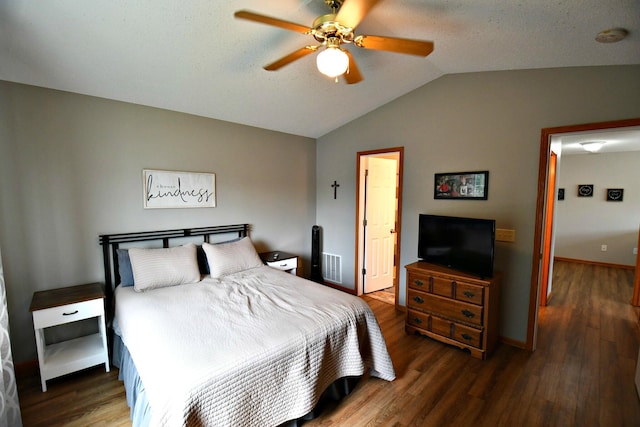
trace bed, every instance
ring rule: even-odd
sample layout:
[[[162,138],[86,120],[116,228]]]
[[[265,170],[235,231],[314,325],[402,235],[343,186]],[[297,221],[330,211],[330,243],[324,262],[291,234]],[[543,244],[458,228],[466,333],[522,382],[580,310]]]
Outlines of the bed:
[[[265,426],[294,425],[302,418],[311,416],[325,394],[345,395],[358,377],[368,376],[390,381],[395,380],[395,372],[376,318],[366,303],[359,298],[263,265],[248,235],[248,224],[241,225],[99,236],[104,253],[107,305],[113,331],[113,360],[124,382],[134,426],[214,426],[224,425]],[[128,248],[128,261],[121,246],[125,243],[160,240],[163,248],[153,249]],[[184,238],[202,238],[201,244],[184,243]],[[211,236],[226,236],[216,243],[211,242]],[[128,277],[127,263],[131,264],[132,278]]]

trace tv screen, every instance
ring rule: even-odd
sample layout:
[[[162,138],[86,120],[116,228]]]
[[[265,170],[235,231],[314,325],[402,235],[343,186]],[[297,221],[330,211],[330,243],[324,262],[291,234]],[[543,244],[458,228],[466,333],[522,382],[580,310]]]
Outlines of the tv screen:
[[[418,256],[420,260],[434,264],[439,265],[484,278],[491,278],[493,273],[495,231],[495,220],[469,218],[420,214],[419,223]]]

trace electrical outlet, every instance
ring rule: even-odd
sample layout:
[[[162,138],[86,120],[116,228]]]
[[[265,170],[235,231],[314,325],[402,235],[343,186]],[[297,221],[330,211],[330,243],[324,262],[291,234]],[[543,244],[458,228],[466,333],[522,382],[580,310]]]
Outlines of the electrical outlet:
[[[637,255],[638,253],[638,249],[637,247],[632,249],[634,250],[632,251],[634,255]]]
[[[604,245],[601,245],[601,251],[606,252],[607,250],[608,249],[606,244],[602,244]]]
[[[515,242],[515,230],[511,229],[496,229],[495,237],[496,241],[507,242]]]

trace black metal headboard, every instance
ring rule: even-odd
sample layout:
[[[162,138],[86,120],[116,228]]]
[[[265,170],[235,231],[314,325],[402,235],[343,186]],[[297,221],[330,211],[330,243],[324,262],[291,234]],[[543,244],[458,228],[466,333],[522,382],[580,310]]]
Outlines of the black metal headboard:
[[[174,239],[197,236],[203,236],[203,242],[210,242],[210,236],[214,235],[236,233],[238,237],[244,237],[248,235],[249,229],[249,224],[238,224],[234,225],[215,226],[169,230],[137,232],[114,234],[105,234],[99,236],[99,241],[102,246],[105,277],[105,291],[108,322],[112,321],[114,310],[114,300],[113,295],[115,287],[120,281],[118,263],[117,250],[121,244],[133,242],[152,241],[162,241],[163,247],[166,248],[170,246],[170,241]]]

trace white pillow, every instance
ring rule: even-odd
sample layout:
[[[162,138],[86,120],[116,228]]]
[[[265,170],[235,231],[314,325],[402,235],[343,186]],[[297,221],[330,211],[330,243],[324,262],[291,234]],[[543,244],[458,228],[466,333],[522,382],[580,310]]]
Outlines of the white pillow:
[[[216,278],[231,274],[245,270],[262,266],[263,264],[253,245],[252,241],[248,236],[239,240],[228,243],[214,244],[203,243],[203,249],[206,255],[211,277]]]
[[[130,248],[129,253],[134,279],[134,291],[141,291],[170,286],[193,283],[200,281],[200,273],[197,261],[196,246],[192,243],[178,247],[155,249]]]

